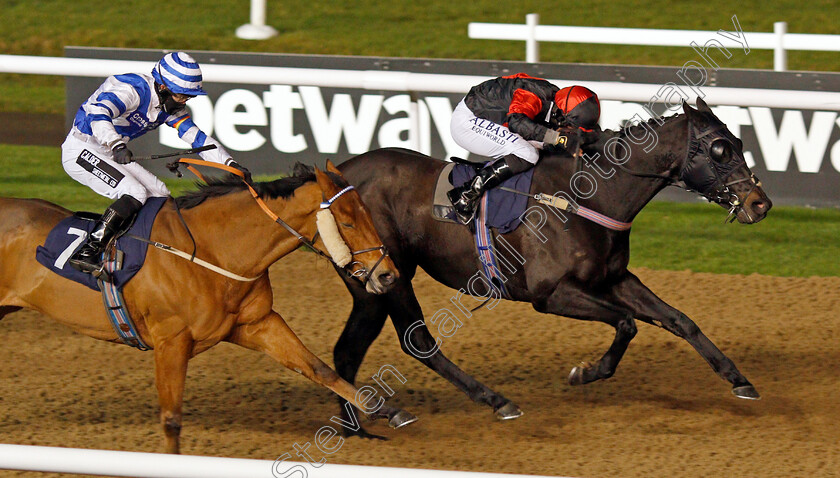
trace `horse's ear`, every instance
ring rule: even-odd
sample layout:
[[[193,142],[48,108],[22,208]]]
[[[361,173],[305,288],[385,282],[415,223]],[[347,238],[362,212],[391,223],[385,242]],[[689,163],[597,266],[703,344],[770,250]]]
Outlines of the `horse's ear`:
[[[318,184],[322,191],[327,192],[336,186],[329,176],[329,175],[324,172],[317,167],[314,167],[314,173]]]
[[[698,96],[696,101],[696,105],[697,105],[699,111],[706,111],[711,112],[710,108],[707,104],[702,98]]]
[[[690,117],[697,111],[689,105],[684,99],[682,102],[682,107],[685,114]]]
[[[339,175],[341,175],[340,171],[338,170],[331,160],[327,159],[326,164],[326,171],[332,173]]]

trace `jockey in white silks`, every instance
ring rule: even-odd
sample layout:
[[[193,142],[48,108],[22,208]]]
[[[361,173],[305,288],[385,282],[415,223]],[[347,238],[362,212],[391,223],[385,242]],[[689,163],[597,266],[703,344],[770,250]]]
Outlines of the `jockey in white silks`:
[[[194,148],[213,144],[217,148],[199,153],[202,159],[231,166],[244,172],[246,178],[250,183],[250,172],[232,159],[230,155],[219,143],[199,129],[193,121],[185,105],[190,98],[206,94],[202,87],[202,74],[198,64],[188,53],[174,52],[165,55],[154,67],[150,74],[126,74],[111,76],[81,105],[75,117],[73,126],[62,146],[62,164],[68,175],[97,193],[115,200],[105,211],[97,222],[87,241],[68,261],[73,267],[84,272],[98,274],[102,266],[101,255],[112,238],[130,223],[149,197],[165,197],[171,194],[163,182],[142,166],[133,161],[133,155],[126,145],[129,141],[157,128],[163,124],[175,128],[179,137]]]

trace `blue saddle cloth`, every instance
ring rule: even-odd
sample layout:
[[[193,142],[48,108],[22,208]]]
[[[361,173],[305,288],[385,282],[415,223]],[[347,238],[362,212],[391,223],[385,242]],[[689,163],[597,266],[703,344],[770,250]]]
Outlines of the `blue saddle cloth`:
[[[38,246],[36,252],[36,260],[47,268],[61,276],[82,284],[96,291],[100,291],[97,281],[92,275],[80,272],[69,265],[67,261],[77,249],[81,247],[94,226],[95,222],[75,216],[71,216],[59,222],[49,233],[43,246]],[[148,239],[156,216],[168,198],[153,197],[148,199],[128,233],[117,240],[116,247],[125,254],[123,269],[113,272],[112,277],[114,286],[120,288],[132,278],[141,268],[145,260],[148,244],[129,237],[128,234]]]
[[[504,187],[527,193],[530,189],[534,167],[510,178],[497,187],[492,189],[485,193],[488,197],[487,220],[487,225],[497,229],[499,233],[503,234],[514,231],[521,223],[520,217],[527,207],[528,196],[517,194],[499,189]],[[475,166],[459,163],[454,166],[451,175],[451,182],[454,187],[458,187],[472,180],[478,174]]]

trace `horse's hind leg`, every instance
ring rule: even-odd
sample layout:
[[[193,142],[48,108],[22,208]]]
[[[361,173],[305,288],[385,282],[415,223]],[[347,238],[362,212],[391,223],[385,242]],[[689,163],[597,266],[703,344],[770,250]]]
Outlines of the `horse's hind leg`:
[[[401,277],[394,289],[387,294],[391,319],[397,331],[403,351],[436,372],[470,397],[473,401],[491,406],[497,418],[501,420],[519,418],[523,413],[513,402],[492,390],[469,375],[448,359],[437,347],[436,342],[425,325],[422,310],[409,280]]]
[[[416,421],[416,417],[409,413],[386,405],[376,406],[380,402],[374,399],[362,400],[371,396],[360,394],[358,389],[343,379],[326,364],[309,351],[285,322],[280,315],[272,311],[269,315],[255,322],[236,326],[226,340],[250,349],[264,352],[288,368],[300,373],[316,383],[328,388],[374,418],[388,418],[390,427],[398,428]]]
[[[165,435],[165,446],[166,452],[175,454],[180,453],[180,437],[184,388],[187,372],[188,361],[192,354],[193,342],[188,332],[183,331],[176,336],[163,339],[156,340],[154,346],[156,381],[160,406],[160,419]]]
[[[632,307],[635,315],[638,319],[664,328],[675,335],[684,339],[691,344],[708,363],[719,376],[733,384],[732,393],[740,398],[759,400],[760,396],[753,386],[738,370],[733,362],[727,357],[706,337],[695,323],[683,313],[667,304],[641,283],[637,277],[628,273],[627,278],[614,288],[614,294],[617,299]]]

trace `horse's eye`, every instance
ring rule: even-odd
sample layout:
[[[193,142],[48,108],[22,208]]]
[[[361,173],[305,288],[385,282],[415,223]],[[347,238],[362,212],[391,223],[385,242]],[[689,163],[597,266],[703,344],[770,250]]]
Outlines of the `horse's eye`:
[[[731,149],[731,144],[727,140],[719,139],[714,141],[711,145],[709,149],[709,153],[713,160],[720,162],[727,162],[731,157],[732,150]]]
[[[356,227],[353,224],[349,223],[342,222],[339,224],[343,227],[353,229]]]

